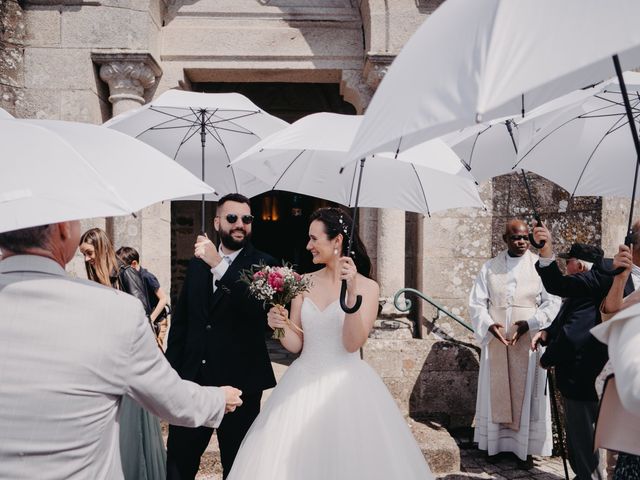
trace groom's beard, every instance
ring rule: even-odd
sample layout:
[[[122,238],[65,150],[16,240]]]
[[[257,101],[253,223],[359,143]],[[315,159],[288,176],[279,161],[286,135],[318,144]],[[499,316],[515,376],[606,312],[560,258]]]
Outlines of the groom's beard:
[[[251,234],[247,232],[243,229],[239,228],[240,229],[235,229],[228,232],[220,229],[219,233],[221,242],[225,248],[231,251],[236,251],[244,248],[250,239]],[[240,231],[244,233],[244,237],[240,240],[236,240],[236,239],[232,237],[232,232]]]

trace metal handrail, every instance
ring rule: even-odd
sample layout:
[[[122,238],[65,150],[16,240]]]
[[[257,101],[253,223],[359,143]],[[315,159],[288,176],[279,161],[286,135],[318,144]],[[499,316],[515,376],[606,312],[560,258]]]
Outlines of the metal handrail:
[[[436,309],[436,316],[432,319],[434,323],[440,318],[440,311],[473,333],[473,328],[460,317],[455,314],[450,312],[431,298],[418,290],[411,288],[403,288],[394,294],[394,304],[395,308],[402,312],[406,312],[410,311],[412,304],[411,300],[404,298],[404,305],[400,305],[400,296],[405,293],[410,293],[419,297],[431,305]],[[415,328],[419,328],[419,323]],[[419,318],[416,322],[420,322]]]

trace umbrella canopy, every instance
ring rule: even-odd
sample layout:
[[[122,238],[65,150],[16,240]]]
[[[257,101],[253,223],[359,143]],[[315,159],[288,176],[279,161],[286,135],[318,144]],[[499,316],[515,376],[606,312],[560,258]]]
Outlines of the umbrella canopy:
[[[0,119],[9,119],[14,118],[10,113],[5,110],[1,108],[0,109]]]
[[[518,114],[525,114],[535,107],[569,92],[611,77],[614,72],[611,56],[617,53],[625,70],[640,66],[640,31],[637,27],[637,20],[640,16],[640,3],[635,0],[619,0],[613,3],[596,0],[520,0],[515,2],[495,0],[446,0],[423,24],[400,52],[379,87],[366,113],[364,121],[355,139],[350,156],[355,160],[372,152],[404,150],[418,143],[482,121]]]
[[[214,94],[175,90],[169,90],[151,102],[135,110],[119,115],[108,121],[104,125],[137,138],[166,154],[213,187],[219,195],[236,192],[252,197],[269,189],[248,172],[238,172],[233,168],[226,168],[234,158],[262,139],[287,126],[286,122],[265,112],[241,94],[234,93]],[[207,200],[217,200],[218,196],[209,195]]]
[[[619,82],[612,81],[576,105],[551,118],[544,115],[531,121],[534,134],[529,145],[520,151],[520,158],[515,167],[535,172],[563,187],[574,196],[607,196],[632,197],[637,155],[629,134],[629,127]],[[640,106],[640,74],[627,72],[624,76],[636,124]]]
[[[0,232],[77,219],[128,214],[159,201],[210,192],[214,190],[157,150],[124,134],[94,125],[50,120],[0,119],[0,136],[2,171],[0,178]]]
[[[600,84],[596,86],[575,91],[546,103],[534,109],[524,118],[518,116],[510,118],[497,119],[488,123],[481,123],[452,133],[442,137],[443,141],[452,148],[477,181],[481,182],[497,176],[514,172],[517,163],[518,151],[531,143],[535,130],[541,128],[571,108],[579,105],[587,99],[602,91],[604,84]]]
[[[255,145],[235,160],[232,165],[240,169],[251,172],[273,189],[300,193],[330,200],[351,207],[356,206],[359,168],[358,163],[351,163],[341,172],[341,166],[346,160],[349,148],[363,117],[328,113],[320,113],[307,116]],[[417,146],[404,152],[396,159],[394,154],[381,153],[368,158],[364,168],[359,198],[357,205],[367,207],[392,208],[429,214],[436,211],[459,207],[483,207],[475,181],[462,165],[458,157],[441,140],[434,140]]]

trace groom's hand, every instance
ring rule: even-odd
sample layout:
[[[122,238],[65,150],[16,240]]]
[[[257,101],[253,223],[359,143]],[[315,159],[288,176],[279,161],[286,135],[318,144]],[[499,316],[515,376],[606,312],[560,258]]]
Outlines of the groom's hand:
[[[226,401],[225,413],[229,413],[232,412],[243,403],[241,399],[242,391],[233,387],[229,386],[220,387],[223,391],[225,395],[225,403]]]
[[[198,235],[196,242],[194,246],[194,257],[202,259],[206,263],[212,268],[214,268],[219,264],[222,259],[212,241],[205,235]]]

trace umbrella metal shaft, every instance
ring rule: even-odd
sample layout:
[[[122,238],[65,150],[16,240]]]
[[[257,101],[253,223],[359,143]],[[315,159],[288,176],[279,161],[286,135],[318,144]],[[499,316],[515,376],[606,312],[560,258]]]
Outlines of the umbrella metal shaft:
[[[350,256],[354,237],[356,235],[358,211],[358,205],[363,173],[365,163],[365,159],[363,157],[360,161],[360,168],[356,192],[356,197],[353,209],[352,224],[351,233],[349,237],[347,249],[347,255]],[[362,302],[362,298],[359,294],[356,297],[355,303],[352,307],[348,307],[346,303],[347,285],[346,280],[342,280],[341,284],[340,305],[343,311],[348,314],[355,313],[360,307]]]
[[[625,239],[625,244],[629,245],[631,240],[634,206],[636,196],[637,180],[640,164],[640,140],[635,125],[635,121],[629,99],[619,59],[617,54],[613,56],[613,61],[620,86],[626,113],[632,134],[637,157],[635,168],[634,183],[632,193],[627,235]]]
[[[200,111],[200,125],[201,147],[201,179],[204,183],[205,179],[205,158],[206,136],[206,129],[205,116],[206,110],[202,109]],[[205,227],[205,195],[203,194],[201,198],[201,231],[203,234],[206,232]]]

